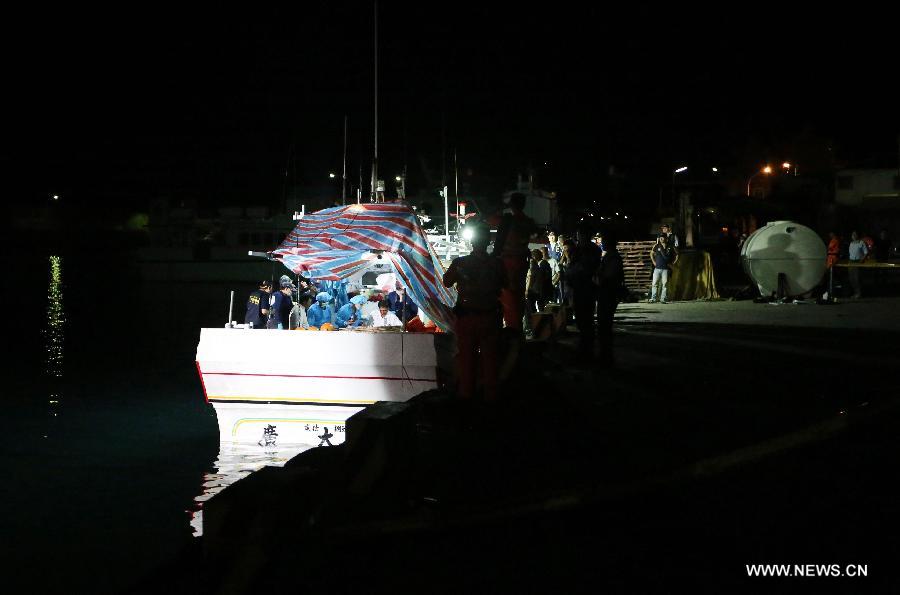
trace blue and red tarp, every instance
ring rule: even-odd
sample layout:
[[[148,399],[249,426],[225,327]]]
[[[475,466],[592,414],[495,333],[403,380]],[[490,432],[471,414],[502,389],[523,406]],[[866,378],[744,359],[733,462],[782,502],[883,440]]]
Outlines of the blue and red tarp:
[[[449,331],[452,327],[452,309],[456,299],[456,290],[444,288],[442,281],[444,269],[424,233],[414,212],[408,205],[399,202],[359,204],[330,208],[305,215],[297,225],[272,254],[294,273],[301,273],[316,280],[338,280],[348,278],[370,266],[379,256],[392,264],[399,280],[407,289],[408,295],[441,330]]]

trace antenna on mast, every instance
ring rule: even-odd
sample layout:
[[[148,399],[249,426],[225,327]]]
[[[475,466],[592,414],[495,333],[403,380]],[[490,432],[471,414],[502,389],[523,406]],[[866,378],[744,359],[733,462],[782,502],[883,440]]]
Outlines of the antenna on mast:
[[[454,176],[456,204],[457,223],[456,228],[458,232],[460,228],[460,218],[459,220],[460,212],[459,190],[458,175],[458,169],[457,150],[458,149],[454,148]]]
[[[342,184],[342,205],[346,205],[347,183],[347,141],[348,119],[347,115],[344,116],[344,142],[343,161]]]
[[[374,11],[374,152],[372,169],[371,192],[371,201],[376,203],[378,196],[377,197],[378,177],[378,5],[377,0],[373,1]]]

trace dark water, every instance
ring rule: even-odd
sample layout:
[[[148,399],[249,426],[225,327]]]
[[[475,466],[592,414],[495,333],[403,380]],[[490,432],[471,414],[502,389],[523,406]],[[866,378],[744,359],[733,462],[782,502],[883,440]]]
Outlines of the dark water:
[[[193,544],[191,515],[220,451],[213,409],[205,403],[193,360],[201,326],[221,326],[227,318],[229,289],[237,289],[236,302],[247,288],[240,284],[170,284],[141,282],[128,255],[83,249],[7,252],[3,266],[7,283],[4,340],[2,406],[3,431],[0,533],[3,537],[0,559],[25,582],[30,592],[124,592]]]

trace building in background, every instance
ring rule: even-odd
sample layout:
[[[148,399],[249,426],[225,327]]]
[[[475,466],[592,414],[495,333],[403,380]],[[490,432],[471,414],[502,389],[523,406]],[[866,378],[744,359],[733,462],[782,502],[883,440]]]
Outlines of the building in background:
[[[864,207],[873,204],[889,204],[895,201],[900,207],[900,172],[897,168],[883,169],[843,169],[836,172],[835,183],[835,201],[838,205]]]

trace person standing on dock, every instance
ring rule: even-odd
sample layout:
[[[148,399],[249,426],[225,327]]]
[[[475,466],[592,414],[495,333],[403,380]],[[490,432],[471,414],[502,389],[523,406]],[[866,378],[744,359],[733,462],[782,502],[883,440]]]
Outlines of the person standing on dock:
[[[829,239],[827,247],[826,268],[831,268],[838,262],[840,255],[840,239],[834,231],[829,231]]]
[[[667,296],[667,287],[671,271],[671,267],[674,263],[676,259],[676,254],[673,246],[670,245],[668,240],[664,234],[660,234],[657,239],[657,243],[653,247],[650,252],[650,258],[654,268],[652,277],[651,292],[649,303],[658,302],[664,304],[668,303]]]
[[[267,279],[260,282],[257,290],[253,291],[250,295],[247,302],[247,311],[245,317],[245,324],[251,324],[253,329],[265,329],[267,322],[269,310],[269,301],[271,290],[271,284]]]
[[[536,234],[535,221],[524,213],[526,197],[523,193],[512,193],[509,198],[510,213],[505,214],[494,222],[498,231],[493,254],[500,257],[507,274],[507,283],[501,294],[504,324],[506,328],[521,331],[526,298],[525,285],[530,256],[529,243]]]
[[[604,237],[602,249],[602,255],[599,269],[596,274],[597,320],[599,354],[598,355],[598,366],[602,368],[611,368],[615,365],[613,347],[613,325],[614,315],[622,295],[626,292],[623,261],[617,249],[617,240],[615,236],[609,234]]]
[[[575,323],[579,333],[578,349],[576,359],[583,364],[593,360],[595,335],[594,317],[597,301],[597,287],[594,281],[595,274],[601,263],[601,250],[591,239],[588,231],[583,228],[577,231],[577,244],[571,255],[570,263],[566,271],[568,285],[571,289]]]
[[[859,235],[855,230],[851,234],[851,240],[848,250],[850,265],[848,272],[849,279],[853,292],[852,298],[857,299],[861,297],[861,290],[860,271],[858,267],[866,260],[869,254],[869,250],[867,245],[864,240],[860,239]]]
[[[448,288],[455,285],[458,295],[454,311],[456,315],[455,329],[457,340],[457,393],[460,399],[471,400],[474,396],[477,376],[476,371],[480,364],[485,400],[493,403],[497,397],[499,344],[501,327],[501,292],[506,286],[508,277],[502,261],[497,257],[487,254],[488,234],[484,227],[473,225],[472,251],[469,255],[455,258],[443,277],[443,284]]]
[[[541,250],[542,258],[540,266],[545,269],[544,303],[557,302],[557,293],[559,281],[559,269],[558,262],[545,246]]]

